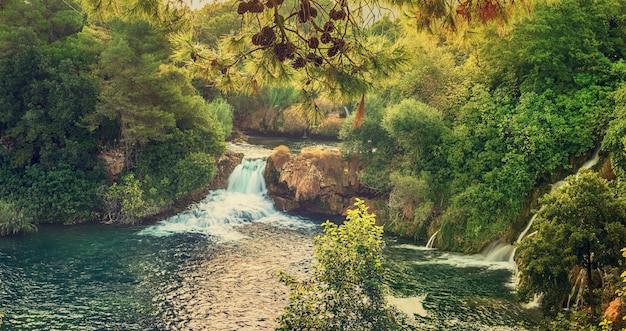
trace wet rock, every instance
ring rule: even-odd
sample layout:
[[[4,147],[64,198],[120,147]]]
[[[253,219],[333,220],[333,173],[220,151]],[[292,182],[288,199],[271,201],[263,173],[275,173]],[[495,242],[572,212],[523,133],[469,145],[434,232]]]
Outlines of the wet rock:
[[[240,164],[243,158],[243,154],[234,152],[227,150],[221,157],[216,160],[217,172],[214,178],[209,185],[207,192],[204,192],[204,197],[209,190],[226,189],[228,185],[228,178],[235,168],[236,166]]]
[[[269,196],[274,199],[277,208],[285,211],[296,210],[307,211],[332,215],[341,214],[353,203],[353,197],[372,196],[373,192],[361,185],[357,177],[359,169],[359,160],[355,157],[349,159],[342,156],[340,151],[336,150],[309,147],[302,149],[300,155],[293,155],[286,146],[280,146],[275,149],[268,159],[264,175]]]

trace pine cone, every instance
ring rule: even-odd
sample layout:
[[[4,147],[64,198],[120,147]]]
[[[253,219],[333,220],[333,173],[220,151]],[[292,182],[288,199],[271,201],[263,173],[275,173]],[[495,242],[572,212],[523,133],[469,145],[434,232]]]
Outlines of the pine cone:
[[[238,8],[237,10],[238,14],[242,15],[249,11],[250,7],[249,3],[243,1],[239,3]]]
[[[259,13],[263,12],[264,8],[264,5],[258,0],[254,0],[250,2],[250,7],[249,11],[252,13]]]
[[[332,57],[336,55],[339,51],[339,48],[336,46],[331,46],[327,51],[327,53],[328,57]]]
[[[260,45],[266,46],[270,45],[275,41],[276,37],[276,35],[273,29],[268,26],[264,26],[259,33],[262,37]]]
[[[300,56],[293,61],[292,66],[294,69],[298,69],[303,68],[306,64],[306,60]]]
[[[325,44],[327,44],[331,42],[332,40],[332,38],[330,34],[331,33],[325,32],[321,35],[320,41]]]
[[[283,43],[278,43],[274,45],[273,51],[278,60],[282,62],[283,61],[287,58],[287,44]]]
[[[309,53],[308,55],[307,53],[306,60],[310,62],[314,62],[317,56],[313,53]]]
[[[345,18],[346,17],[346,13],[343,9],[337,10],[332,9],[329,13],[329,15],[330,19],[335,20],[341,20]]]
[[[286,54],[287,58],[293,59],[295,55],[297,48],[293,43],[289,42],[287,42],[286,45],[287,45]]]
[[[308,41],[308,47],[314,49],[318,48],[319,46],[319,42],[318,38],[313,36]]]
[[[329,21],[325,23],[323,29],[324,31],[329,33],[333,31],[334,29],[334,23],[331,21]]]
[[[252,44],[257,46],[262,45],[262,41],[263,37],[260,32],[256,33],[252,36]]]

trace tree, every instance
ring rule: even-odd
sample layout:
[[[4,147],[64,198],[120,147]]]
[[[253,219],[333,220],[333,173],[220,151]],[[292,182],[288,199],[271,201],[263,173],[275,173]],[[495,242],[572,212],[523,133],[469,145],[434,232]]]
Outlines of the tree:
[[[583,276],[584,282],[580,289],[586,289],[584,296],[584,304],[593,308],[597,304],[594,295],[595,282],[592,276],[594,270],[607,266],[618,266],[620,250],[626,238],[626,202],[615,194],[609,186],[607,181],[591,171],[584,170],[567,178],[567,184],[542,199],[542,206],[533,225],[537,230],[536,235],[529,236],[521,242],[518,249],[520,285],[517,292],[521,298],[528,299],[534,295],[544,293],[543,304],[544,310],[556,313],[565,305],[574,285],[570,280],[570,276]],[[572,270],[580,270],[580,274],[572,275]]]
[[[315,238],[314,249],[317,263],[310,278],[305,280],[298,280],[282,272],[281,279],[291,290],[288,303],[279,319],[280,325],[277,330],[379,330],[398,330],[402,329],[399,313],[387,305],[384,294],[383,274],[384,270],[382,227],[375,225],[375,215],[369,213],[364,201],[357,199],[354,209],[349,210],[345,222],[341,225],[334,224],[329,221],[323,224],[325,234]]]
[[[236,2],[237,12],[242,20],[242,28],[223,39],[214,49],[207,44],[198,42],[198,37],[192,32],[177,31],[172,38],[177,46],[176,59],[224,91],[241,90],[257,94],[260,86],[274,84],[294,84],[308,95],[309,102],[303,102],[310,118],[317,118],[320,110],[312,100],[321,94],[348,101],[361,97],[373,88],[373,83],[402,68],[407,56],[400,44],[391,42],[382,36],[374,34],[375,29],[367,29],[387,11],[392,11],[375,0],[345,0],[339,1],[317,0],[245,0]],[[391,0],[391,4],[402,10],[406,10],[419,28],[430,28],[444,26],[455,31],[462,23],[479,20],[483,23],[495,20],[502,22],[509,16],[516,1],[512,0],[419,1]],[[120,15],[124,11],[143,18],[148,17],[160,24],[172,21],[172,9],[180,7],[179,14],[185,13],[184,0],[167,0],[163,1],[143,0],[124,1],[116,0],[104,2],[97,0],[83,0],[83,4],[89,13],[98,16]]]
[[[602,142],[602,149],[611,152],[611,165],[614,172],[621,181],[626,180],[626,139],[624,138],[626,135],[626,108],[624,105],[626,101],[626,85],[622,86],[613,93],[613,97],[616,102],[616,108],[615,112],[616,116],[610,123],[606,131],[606,134]]]

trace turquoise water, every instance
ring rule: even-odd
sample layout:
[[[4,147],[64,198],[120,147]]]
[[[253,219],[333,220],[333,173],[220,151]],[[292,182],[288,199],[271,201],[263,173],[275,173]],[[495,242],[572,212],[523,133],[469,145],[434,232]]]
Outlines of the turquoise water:
[[[402,239],[387,238],[386,254],[388,262],[387,282],[398,297],[416,297],[420,299],[411,303],[419,302],[423,308],[422,314],[416,314],[414,324],[418,330],[524,330],[532,327],[540,317],[539,309],[535,308],[529,309],[515,299],[513,278],[514,268],[509,261],[488,261],[481,255],[470,256],[452,253],[448,253],[426,248]]]
[[[177,271],[179,263],[193,263],[193,258],[210,256],[212,249],[210,243],[205,237],[198,235],[175,236],[160,238],[137,235],[138,228],[121,228],[90,225],[69,227],[43,226],[36,234],[0,239],[0,310],[6,316],[0,330],[160,330],[156,306],[152,299],[157,293],[177,285]]]
[[[87,225],[70,227],[46,226],[33,235],[0,239],[0,311],[6,316],[0,330],[168,330],[168,316],[185,319],[184,312],[173,311],[169,304],[155,299],[166,297],[163,293],[175,291],[189,266],[210,260],[221,244],[198,234],[179,234],[163,237],[156,237],[138,234],[144,228],[117,228],[109,226]],[[491,263],[472,257],[439,252],[389,237],[386,252],[390,266],[387,281],[397,297],[416,297],[424,312],[415,316],[414,324],[418,330],[514,330],[529,327],[538,316],[536,310],[525,309],[515,301],[510,286],[512,271],[502,263]]]

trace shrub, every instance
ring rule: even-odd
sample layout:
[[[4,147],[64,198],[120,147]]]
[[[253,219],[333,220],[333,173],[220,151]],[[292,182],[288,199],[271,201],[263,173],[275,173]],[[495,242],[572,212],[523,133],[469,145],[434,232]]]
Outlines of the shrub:
[[[291,290],[288,303],[279,319],[280,326],[276,330],[364,330],[381,331],[402,329],[401,314],[388,306],[384,296],[383,273],[383,228],[375,225],[375,215],[368,212],[364,202],[358,198],[354,209],[349,210],[345,222],[339,226],[328,221],[323,224],[325,234],[315,238],[314,248],[316,263],[311,279],[300,281],[282,272],[281,279]]]
[[[106,212],[105,216],[107,223],[134,224],[138,222],[141,217],[148,215],[153,211],[143,199],[143,193],[141,189],[139,180],[135,178],[134,174],[127,174],[122,179],[122,184],[115,183],[103,192],[103,200],[105,204]]]
[[[172,170],[175,175],[177,184],[177,197],[183,196],[208,185],[211,181],[216,172],[215,161],[209,154],[203,153],[193,153],[180,160]]]
[[[233,126],[233,107],[225,100],[221,98],[217,98],[210,103],[208,107],[210,111],[221,124],[224,132],[224,137],[228,137],[231,135]]]
[[[0,200],[0,236],[13,235],[23,233],[33,232],[37,230],[36,226],[30,222],[21,209],[13,203]],[[0,316],[0,323],[1,321],[1,315]]]

